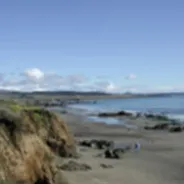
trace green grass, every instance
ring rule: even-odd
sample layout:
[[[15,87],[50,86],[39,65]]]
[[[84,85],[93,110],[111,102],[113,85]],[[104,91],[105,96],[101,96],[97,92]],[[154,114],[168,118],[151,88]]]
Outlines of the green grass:
[[[0,107],[6,108],[10,110],[11,111],[16,112],[20,112],[22,110],[36,110],[40,109],[40,107],[31,105],[25,105],[23,102],[22,104],[14,100],[2,100],[1,98],[0,103]]]
[[[50,115],[50,112],[37,106],[29,106],[24,104],[20,104],[13,100],[0,100],[0,122],[2,122],[1,124],[5,126],[9,129],[11,129],[11,131],[20,129],[24,122],[24,118],[25,116],[29,116],[37,126],[35,127],[39,128],[40,125],[44,125],[45,121],[46,122]]]
[[[6,101],[8,100],[0,100],[0,120],[1,124],[0,125],[6,129],[12,135],[12,139],[14,137],[13,134],[13,133],[23,129],[29,131],[27,128],[30,126],[26,126],[30,123],[35,125],[34,126],[39,130],[42,127],[46,126],[48,129],[50,125],[50,121],[55,117],[53,113],[43,108],[41,108],[37,106],[27,105],[23,104],[19,104],[18,102],[12,100]],[[27,124],[25,127],[24,124]]]
[[[2,180],[0,180],[0,184],[18,184],[18,182],[14,181]]]

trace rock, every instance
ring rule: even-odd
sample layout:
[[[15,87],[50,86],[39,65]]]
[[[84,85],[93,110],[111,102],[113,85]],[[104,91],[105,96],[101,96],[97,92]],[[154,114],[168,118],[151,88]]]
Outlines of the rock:
[[[91,140],[91,145],[95,145],[93,146],[96,147],[98,149],[105,149],[111,146],[112,142],[104,140]]]
[[[98,116],[101,117],[110,117],[123,116],[130,116],[128,117],[133,116],[133,114],[129,112],[124,111],[120,111],[118,112],[111,112],[99,113]]]
[[[163,124],[158,124],[153,127],[154,130],[164,130],[168,129],[169,125],[168,123],[161,123]]]
[[[125,150],[121,148],[116,148],[118,149],[114,149],[113,152],[114,158],[119,159],[121,159],[123,156],[125,152]]]
[[[104,169],[110,169],[115,168],[111,165],[103,164],[100,164],[100,167]]]
[[[102,150],[100,149],[107,149],[108,148],[114,144],[112,141],[101,140],[97,140],[93,139],[94,140],[86,141],[82,141],[78,144],[81,146],[89,147],[98,149]]]
[[[125,152],[126,151],[122,148],[118,148],[111,150],[109,149],[104,152],[105,158],[114,159],[121,159],[123,156]]]
[[[142,114],[144,113],[139,112],[136,114],[137,119],[138,118],[145,116]]]
[[[153,130],[153,127],[149,126],[145,126],[144,129],[147,130]]]
[[[170,128],[169,131],[172,132],[182,132],[183,130],[184,129],[180,126],[174,126]]]
[[[79,144],[80,146],[91,147],[91,142],[89,141],[81,141]]]
[[[104,152],[105,158],[110,158],[110,159],[114,158],[113,151],[108,149],[109,150],[107,150]]]
[[[182,132],[183,131],[183,127],[176,122],[172,122],[171,124],[167,123],[163,123],[159,124],[156,125],[151,127],[152,126],[145,126],[144,129],[147,130],[169,130],[171,132]]]
[[[147,130],[167,130],[169,128],[169,124],[167,123],[160,123],[162,124],[158,124],[154,126],[145,126],[144,129]]]
[[[157,114],[145,114],[144,116],[147,118],[149,118],[162,121],[167,121],[170,119],[166,116]]]
[[[92,170],[91,166],[90,166],[86,164],[81,164],[74,161],[69,161],[68,163],[64,164],[60,167],[61,170],[70,171],[87,171]]]

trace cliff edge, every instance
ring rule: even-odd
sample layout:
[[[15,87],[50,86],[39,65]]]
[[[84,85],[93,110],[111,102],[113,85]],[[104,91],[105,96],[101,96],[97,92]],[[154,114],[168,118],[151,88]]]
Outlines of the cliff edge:
[[[55,177],[58,172],[54,164],[53,159],[55,154],[56,154],[62,157],[71,157],[75,156],[76,152],[74,141],[72,135],[69,134],[66,124],[57,115],[52,112],[40,108],[34,107],[25,107],[13,104],[15,105],[8,105],[0,107],[0,181],[12,181],[24,183],[29,184],[52,184],[56,183]],[[59,182],[62,184],[62,181]]]

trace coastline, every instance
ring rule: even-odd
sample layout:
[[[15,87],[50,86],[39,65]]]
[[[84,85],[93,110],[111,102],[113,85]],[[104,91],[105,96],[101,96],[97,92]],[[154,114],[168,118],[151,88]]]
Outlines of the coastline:
[[[71,184],[77,183],[78,184],[82,183],[97,184],[102,183],[106,184],[117,183],[143,184],[141,183],[152,184],[159,183],[166,184],[181,184],[184,182],[183,171],[183,164],[184,146],[181,140],[184,140],[184,133],[172,133],[163,130],[157,131],[153,130],[147,131],[143,128],[146,125],[158,124],[158,120],[144,119],[141,118],[131,119],[126,118],[129,123],[136,125],[138,129],[129,129],[120,124],[108,124],[102,121],[96,122],[87,118],[86,115],[69,112],[61,114],[61,117],[66,121],[69,128],[75,137],[76,141],[98,139],[98,140],[102,139],[110,141],[113,141],[119,145],[131,145],[138,141],[141,145],[141,148],[139,152],[130,152],[125,154],[121,160],[117,160],[101,158],[94,156],[101,153],[101,151],[91,148],[84,148],[78,145],[78,149],[81,156],[78,161],[81,163],[85,163],[89,165],[93,168],[92,171],[86,172],[64,172],[69,179]],[[103,169],[99,167],[100,162],[114,167],[111,169]]]
[[[123,111],[127,113],[131,113],[133,115],[131,116],[136,116],[138,114],[147,115],[149,114],[154,116],[158,115],[162,116],[166,118],[168,118],[168,120],[175,121],[182,123],[184,123],[184,114],[166,113],[161,111],[159,112],[154,112],[147,110],[148,111],[133,110],[129,108],[130,109],[103,109],[92,105],[74,104],[72,105],[68,105],[67,108],[74,112],[75,110],[77,114],[78,113],[86,114],[88,116],[92,116],[94,120],[97,119],[95,116],[98,117],[98,114],[102,113],[106,113],[108,114],[113,113],[117,113]],[[112,117],[112,118],[116,118],[117,123],[118,121],[116,117]],[[108,118],[105,120],[109,122]],[[116,120],[112,120],[112,124],[114,121]]]

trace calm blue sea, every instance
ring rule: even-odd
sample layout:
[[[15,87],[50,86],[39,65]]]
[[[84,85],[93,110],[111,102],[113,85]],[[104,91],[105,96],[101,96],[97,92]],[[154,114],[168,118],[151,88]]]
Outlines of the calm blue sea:
[[[129,111],[143,112],[160,113],[164,113],[170,117],[174,118],[175,119],[179,119],[184,120],[184,95],[172,95],[174,96],[166,97],[158,97],[140,98],[120,99],[109,99],[97,100],[97,104],[82,104],[72,105],[72,107],[87,111],[88,112],[108,112],[124,110]]]

